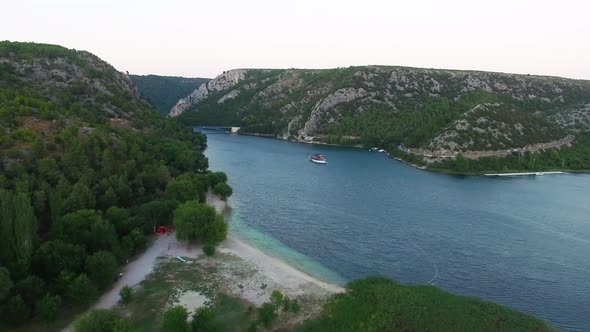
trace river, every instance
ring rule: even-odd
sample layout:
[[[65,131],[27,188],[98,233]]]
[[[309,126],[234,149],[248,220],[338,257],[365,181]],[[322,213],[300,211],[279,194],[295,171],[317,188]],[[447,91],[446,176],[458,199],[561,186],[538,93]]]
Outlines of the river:
[[[206,153],[212,169],[227,172],[233,191],[230,227],[234,234],[312,275],[330,282],[339,283],[371,275],[383,275],[408,284],[433,284],[455,293],[476,296],[536,315],[565,330],[590,331],[590,175],[556,175],[503,178],[449,176],[422,171],[391,159],[380,153],[357,149],[292,143],[274,139],[218,134],[210,134]],[[326,154],[328,165],[317,165],[306,159],[310,153]]]

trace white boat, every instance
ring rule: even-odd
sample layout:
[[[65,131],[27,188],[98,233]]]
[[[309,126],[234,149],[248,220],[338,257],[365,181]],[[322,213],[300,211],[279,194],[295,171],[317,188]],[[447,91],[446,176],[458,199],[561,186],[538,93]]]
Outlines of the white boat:
[[[313,154],[309,156],[310,161],[311,161],[318,164],[327,164],[327,160],[326,160],[325,156],[324,156],[320,154]]]
[[[385,150],[383,149],[378,149],[380,150],[376,150],[381,153],[385,152]]]
[[[538,176],[543,176],[544,174],[544,172],[536,172],[535,175]]]

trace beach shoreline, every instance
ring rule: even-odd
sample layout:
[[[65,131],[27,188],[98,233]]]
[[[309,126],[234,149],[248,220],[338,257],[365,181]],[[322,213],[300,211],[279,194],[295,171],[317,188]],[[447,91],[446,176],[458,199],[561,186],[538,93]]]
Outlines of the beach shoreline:
[[[236,256],[257,266],[261,273],[273,281],[276,287],[280,288],[284,293],[296,296],[306,293],[317,293],[327,295],[335,293],[345,292],[344,288],[338,285],[323,281],[304,272],[274,256],[259,249],[243,240],[239,239],[236,235],[230,234],[226,240],[222,242],[218,249],[222,253],[228,253]],[[207,193],[207,203],[215,208],[218,213],[222,214],[229,208],[229,204],[210,192]]]

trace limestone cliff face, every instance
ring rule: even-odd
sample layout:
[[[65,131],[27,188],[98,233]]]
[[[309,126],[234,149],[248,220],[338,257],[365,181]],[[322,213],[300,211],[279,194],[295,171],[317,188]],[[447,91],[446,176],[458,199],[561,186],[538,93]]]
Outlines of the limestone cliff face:
[[[209,82],[203,84],[188,96],[179,100],[175,106],[170,110],[169,117],[175,117],[180,115],[183,113],[193,105],[204,99],[211,93],[229,89],[237,83],[245,78],[247,70],[243,69],[233,69],[225,72]],[[226,99],[234,98],[240,91],[236,91],[233,96],[226,97]],[[224,99],[219,102],[223,104]]]
[[[169,115],[176,116],[182,113],[182,118],[193,124],[221,124],[241,127],[241,132],[271,135],[285,139],[346,144],[384,145],[404,142],[407,146],[425,149],[461,151],[506,149],[559,139],[575,132],[590,131],[589,109],[590,101],[590,82],[563,78],[499,73],[376,66],[367,66],[321,70],[289,69],[283,70],[257,69],[228,71],[179,101]]]
[[[333,109],[336,106],[343,103],[347,103],[367,96],[368,93],[362,88],[357,89],[353,88],[343,88],[332,93],[319,101],[313,109],[310,116],[299,133],[301,137],[312,136],[317,132],[323,122],[327,122],[329,123],[334,121],[334,117],[330,117],[329,110]]]

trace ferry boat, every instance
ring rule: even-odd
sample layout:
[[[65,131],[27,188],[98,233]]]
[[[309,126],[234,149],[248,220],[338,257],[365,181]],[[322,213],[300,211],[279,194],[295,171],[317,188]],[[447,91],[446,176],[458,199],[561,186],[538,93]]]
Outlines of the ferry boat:
[[[326,157],[320,154],[313,154],[309,156],[310,161],[314,162],[315,163],[322,164],[326,164],[327,162]]]

